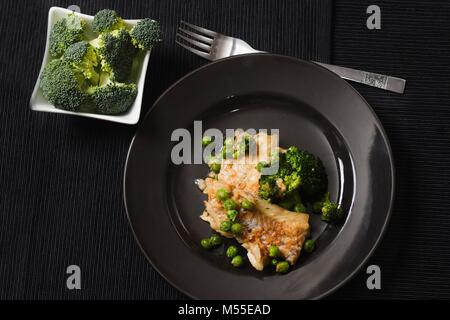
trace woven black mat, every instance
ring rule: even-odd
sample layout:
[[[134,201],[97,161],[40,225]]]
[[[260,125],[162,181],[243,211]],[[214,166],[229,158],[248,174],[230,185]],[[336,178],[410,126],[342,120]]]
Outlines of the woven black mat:
[[[333,296],[337,298],[450,298],[450,252],[448,245],[450,238],[450,79],[450,1],[376,1],[381,9],[381,30],[370,30],[366,28],[366,9],[373,1],[340,0],[335,2],[335,20],[333,54],[334,63],[376,72],[407,78],[405,95],[392,94],[358,85],[354,85],[375,109],[388,134],[395,158],[397,182],[396,199],[393,215],[384,240],[369,263],[379,265],[382,272],[382,291],[368,291],[365,287],[366,274],[362,272],[352,281]]]
[[[0,299],[171,299],[184,297],[157,274],[139,251],[126,220],[122,199],[122,186],[123,170],[128,147],[136,128],[99,121],[60,115],[30,112],[28,103],[39,69],[44,50],[48,8],[55,5],[65,7],[76,3],[84,13],[92,14],[106,6],[115,9],[125,18],[151,17],[160,21],[165,32],[165,43],[152,53],[145,91],[143,114],[158,96],[177,79],[206,62],[174,45],[174,32],[181,19],[245,39],[259,49],[327,62],[331,56],[332,0],[252,1],[247,0],[217,1],[172,0],[168,1],[44,1],[0,0],[0,212]],[[72,264],[80,265],[82,273],[82,290],[69,291],[66,287],[66,267]]]

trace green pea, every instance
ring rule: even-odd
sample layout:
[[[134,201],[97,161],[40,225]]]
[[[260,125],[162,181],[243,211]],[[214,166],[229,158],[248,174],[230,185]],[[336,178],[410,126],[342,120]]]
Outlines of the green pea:
[[[236,246],[231,245],[231,246],[228,247],[226,251],[226,256],[229,258],[233,258],[238,255],[238,250]]]
[[[281,261],[276,264],[276,272],[279,273],[284,273],[288,272],[289,268],[289,263],[285,261]]]
[[[220,230],[224,232],[229,232],[231,229],[232,224],[231,221],[227,220],[225,221],[223,221],[220,226]]]
[[[210,239],[208,238],[204,239],[202,239],[200,243],[203,248],[206,249],[211,249],[213,246]]]
[[[239,213],[237,210],[229,210],[227,213],[227,217],[228,217],[230,221],[234,222]]]
[[[237,205],[235,201],[231,199],[228,199],[224,201],[223,205],[225,210],[235,210],[237,207]]]
[[[243,260],[242,256],[238,255],[237,255],[231,260],[231,264],[235,267],[239,267],[243,264]]]
[[[213,138],[210,136],[204,136],[202,139],[202,145],[205,147],[212,143],[213,142]]]
[[[313,252],[315,248],[315,241],[310,239],[308,240],[306,240],[304,246],[304,252],[309,253]]]
[[[307,211],[305,206],[301,203],[297,203],[294,207],[294,211],[296,212],[305,213]]]
[[[280,202],[279,205],[280,206],[285,209],[287,210],[291,210],[293,206],[293,205],[292,201],[288,200],[283,200],[285,201]]]
[[[320,213],[322,212],[322,208],[324,203],[322,201],[318,201],[313,204],[313,212],[316,213]]]
[[[214,246],[218,246],[222,244],[222,240],[220,236],[216,234],[213,234],[210,238],[211,245]]]
[[[221,188],[219,189],[218,189],[216,193],[216,197],[220,200],[223,201],[227,200],[230,196],[230,194],[226,189],[222,188]]]
[[[229,138],[225,139],[223,148],[222,149],[222,157],[225,159],[230,159],[233,154],[233,146],[234,138]]]
[[[226,138],[224,141],[224,146],[232,146],[232,145],[234,142],[234,137],[228,137],[230,138]]]
[[[241,203],[241,207],[246,210],[252,210],[254,207],[253,201],[252,203],[251,201],[247,199],[243,199]]]
[[[211,163],[210,166],[211,171],[212,171],[217,174],[218,173],[220,172],[221,168],[221,164],[219,163]]]
[[[276,258],[280,256],[281,254],[281,253],[278,247],[274,245],[271,245],[269,248],[269,256],[273,258]]]
[[[231,232],[236,235],[238,235],[242,234],[243,229],[241,224],[239,223],[233,223],[231,227]]]
[[[247,135],[245,135],[244,138],[245,151],[248,152],[250,148],[250,143],[255,143],[251,136]]]
[[[275,266],[278,264],[278,260],[276,259],[272,259],[271,262],[272,265]]]
[[[268,164],[265,162],[260,162],[256,165],[258,166],[256,167],[259,172],[261,172],[263,168],[268,167]]]

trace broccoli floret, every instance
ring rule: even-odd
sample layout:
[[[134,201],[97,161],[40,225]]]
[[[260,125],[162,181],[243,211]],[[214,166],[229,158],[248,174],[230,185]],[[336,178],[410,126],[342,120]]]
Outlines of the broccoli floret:
[[[49,50],[52,57],[60,57],[70,45],[71,45],[82,40],[84,32],[85,25],[85,21],[78,16],[72,13],[66,17],[56,22],[54,26],[52,27],[49,39]]]
[[[260,172],[262,172],[263,169],[268,167],[271,165],[267,163],[268,162],[262,161],[258,163],[256,167],[256,169]]]
[[[262,175],[259,182],[259,195],[264,199],[277,203],[290,210],[292,210],[297,203],[288,198],[300,192],[309,199],[311,199],[324,192],[328,184],[325,170],[321,161],[317,158],[307,152],[298,150],[296,147],[291,147],[285,152],[280,151],[272,157],[271,163],[278,162],[278,173],[271,175]],[[304,211],[304,206],[300,200],[297,209]],[[258,164],[257,168],[260,172],[263,166],[269,165],[268,164]]]
[[[110,32],[101,34],[97,40],[97,41],[90,42],[97,48],[98,54],[101,60],[101,67],[102,71],[109,73],[113,81],[122,82],[127,81],[130,75],[134,57],[136,56],[137,50],[131,42],[131,38],[128,31],[124,29],[116,30]]]
[[[338,204],[331,202],[326,202],[322,208],[322,211],[321,220],[332,224],[335,223],[339,222],[344,216],[343,210],[340,208]]]
[[[64,53],[63,60],[67,61],[75,72],[81,73],[85,78],[90,80],[92,84],[97,85],[99,81],[99,74],[95,69],[98,65],[98,57],[95,48],[86,41],[82,41],[74,44],[69,47]]]
[[[294,206],[293,211],[301,213],[306,213],[307,211],[307,209],[305,205],[301,203],[299,203]]]
[[[329,192],[327,192],[323,198],[319,201],[315,202],[313,206],[314,213],[321,213],[321,220],[330,223],[336,223],[340,221],[344,216],[344,212],[337,203],[331,202]]]
[[[71,111],[76,111],[86,102],[87,96],[82,90],[84,79],[81,75],[74,72],[67,61],[58,59],[50,62],[44,70],[41,76],[40,86],[44,95],[55,107]]]
[[[96,109],[99,113],[106,114],[117,114],[122,113],[128,110],[133,103],[137,95],[137,86],[133,83],[129,84],[117,83],[112,82],[105,85],[97,87],[91,88],[88,90],[90,94],[91,99]]]
[[[304,194],[312,198],[323,193],[326,189],[328,184],[327,176],[323,165],[320,159],[307,152],[298,150],[296,147],[290,147],[285,154],[286,164],[292,169],[290,173],[286,174],[283,178],[286,182],[288,187],[294,188],[299,187]]]
[[[282,198],[283,194],[277,184],[277,176],[275,175],[264,175],[260,177],[259,186],[259,191],[258,193],[261,198],[266,200],[270,202],[275,202],[280,199]]]
[[[131,35],[133,44],[138,48],[144,50],[150,50],[153,45],[161,41],[162,41],[162,36],[160,26],[158,22],[148,18],[146,18],[141,20],[131,29],[130,34]]]
[[[298,189],[301,183],[301,179],[299,173],[295,171],[285,172],[285,174],[282,172],[287,171],[284,166],[284,168],[282,168],[281,176],[284,184],[285,184],[287,192],[293,191]]]
[[[105,9],[98,12],[94,17],[92,25],[93,31],[98,34],[111,31],[120,29],[125,27],[125,24],[122,18],[118,15],[116,11],[108,9]]]

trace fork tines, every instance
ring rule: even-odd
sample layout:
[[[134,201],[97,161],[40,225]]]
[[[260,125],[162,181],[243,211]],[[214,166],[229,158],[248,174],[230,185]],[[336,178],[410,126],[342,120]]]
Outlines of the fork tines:
[[[180,27],[178,29],[176,36],[176,43],[188,50],[202,57],[207,59],[211,59],[210,54],[212,45],[214,41],[218,34],[216,32],[181,21]]]

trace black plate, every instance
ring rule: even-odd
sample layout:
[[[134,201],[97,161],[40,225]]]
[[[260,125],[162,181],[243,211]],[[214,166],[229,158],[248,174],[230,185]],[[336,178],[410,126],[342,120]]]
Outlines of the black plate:
[[[284,56],[267,54],[253,54],[229,58],[209,64],[192,72],[174,84],[156,102],[142,122],[130,147],[125,171],[124,196],[129,220],[136,238],[149,261],[172,285],[191,297],[202,299],[310,299],[323,297],[342,285],[364,264],[380,240],[390,215],[393,200],[394,170],[391,152],[385,132],[370,106],[351,86],[334,74],[312,63]],[[223,248],[208,252],[199,248],[199,240],[211,234],[209,226],[198,218],[203,209],[204,196],[195,186],[194,179],[206,176],[207,165],[172,165],[170,157],[172,147],[171,136],[174,129],[186,128],[192,131],[194,120],[202,120],[204,130],[211,127],[222,129],[231,128],[280,129],[280,146],[296,145],[313,153],[322,159],[329,175],[329,189],[333,199],[338,200],[349,214],[345,222],[338,226],[328,226],[320,222],[317,216],[312,216],[312,235],[317,241],[317,250],[311,255],[302,255],[293,270],[285,275],[277,275],[271,271],[257,272],[248,266],[242,269],[233,268],[223,254]]]

